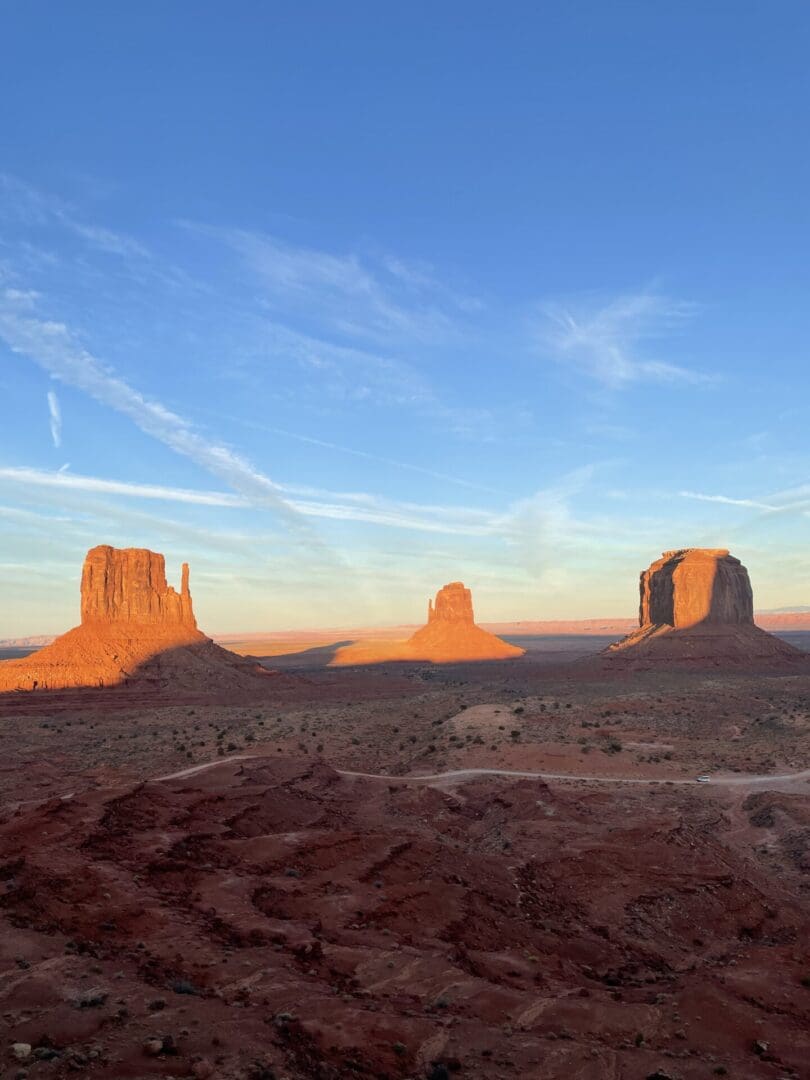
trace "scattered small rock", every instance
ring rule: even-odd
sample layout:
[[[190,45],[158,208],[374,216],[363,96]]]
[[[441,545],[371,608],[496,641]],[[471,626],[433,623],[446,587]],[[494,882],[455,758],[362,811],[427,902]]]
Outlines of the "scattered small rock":
[[[54,1048],[50,1046],[37,1046],[33,1051],[33,1056],[39,1060],[49,1061],[59,1057],[59,1052]]]
[[[92,989],[82,994],[76,1002],[76,1007],[81,1009],[96,1008],[103,1006],[107,1000],[108,994],[98,989]]]

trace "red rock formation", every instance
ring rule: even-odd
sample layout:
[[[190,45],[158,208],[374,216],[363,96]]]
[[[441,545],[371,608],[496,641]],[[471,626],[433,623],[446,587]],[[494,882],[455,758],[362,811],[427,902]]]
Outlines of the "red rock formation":
[[[640,575],[640,626],[666,624],[679,629],[700,623],[753,625],[753,595],[747,571],[726,549],[683,549],[665,553]]]
[[[164,556],[144,549],[117,549],[103,545],[89,550],[84,563],[81,586],[81,619],[83,624],[127,621],[156,626],[184,626],[196,630],[189,588],[189,564],[183,564],[180,595],[166,583]]]
[[[437,594],[435,601],[429,599],[427,624],[403,642],[367,643],[357,644],[340,649],[332,662],[336,666],[405,660],[439,663],[503,659],[522,655],[525,650],[506,642],[476,625],[474,619],[471,592],[460,582],[453,582],[443,587]]]
[[[228,684],[255,670],[255,666],[216,645],[197,628],[192,606],[187,563],[183,565],[180,594],[166,582],[164,556],[144,549],[117,549],[104,545],[89,550],[84,563],[81,582],[81,625],[64,634],[49,645],[27,657],[0,663],[0,691],[67,688],[85,686],[110,686],[136,679],[168,686],[182,682],[200,687]]]
[[[447,624],[456,623],[467,625],[474,625],[474,618],[471,591],[460,582],[453,582],[440,589],[435,600],[435,607],[433,600],[429,598],[428,609],[428,625],[435,623]]]
[[[802,660],[803,653],[755,626],[753,618],[753,594],[746,568],[725,549],[696,549],[669,550],[640,575],[639,628],[606,650],[607,655],[675,663],[719,665]]]

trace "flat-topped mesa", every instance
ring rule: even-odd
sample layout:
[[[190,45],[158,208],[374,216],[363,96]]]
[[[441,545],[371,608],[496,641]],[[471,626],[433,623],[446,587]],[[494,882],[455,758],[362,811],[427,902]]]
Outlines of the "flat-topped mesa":
[[[704,666],[751,667],[785,667],[807,662],[804,654],[779,638],[765,632],[754,624],[752,589],[746,568],[725,549],[686,548],[666,552],[640,575],[639,627],[621,640],[609,646],[604,655],[636,665]]]
[[[666,552],[640,575],[640,626],[668,625],[680,629],[701,624],[732,625],[753,625],[753,593],[746,568],[725,549],[690,548]]]
[[[127,622],[155,628],[183,627],[196,630],[189,585],[188,564],[183,564],[181,592],[168,585],[166,580],[164,555],[144,549],[116,549],[104,544],[88,551],[84,564],[81,583],[81,625],[106,625]]]
[[[457,623],[469,625],[474,625],[474,618],[471,591],[460,582],[452,582],[440,589],[435,598],[435,606],[433,600],[429,598],[428,611],[428,625],[436,623]]]

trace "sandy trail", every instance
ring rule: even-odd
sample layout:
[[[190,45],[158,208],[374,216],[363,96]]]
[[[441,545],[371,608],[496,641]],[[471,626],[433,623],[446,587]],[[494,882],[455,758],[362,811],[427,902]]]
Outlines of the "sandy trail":
[[[497,776],[535,779],[627,784],[660,784],[695,785],[695,778],[630,778],[533,771],[526,771],[492,768],[468,768],[437,773],[402,776],[336,769],[339,774],[347,777],[405,783],[439,783],[447,781],[463,781],[482,776]],[[777,784],[799,782],[810,778],[810,768],[796,773],[770,775],[764,774],[724,776],[713,776],[710,782],[704,786],[742,786],[772,783]],[[146,782],[159,782],[188,777],[216,766],[242,760],[260,760],[264,755],[247,754],[221,758],[170,774],[154,778]]]
[[[437,773],[400,776],[392,774],[380,774],[340,769],[335,770],[340,776],[396,783],[424,784],[435,785],[460,783],[483,776],[494,776],[529,779],[615,784],[696,786],[696,778],[643,778],[613,777],[537,771],[527,771],[492,768],[468,768]],[[766,774],[723,776],[712,776],[711,781],[701,787],[739,787],[773,785],[790,785],[810,779],[810,768],[795,773],[771,775]],[[216,767],[241,761],[260,761],[267,756],[259,754],[241,754],[217,759],[168,774],[145,779],[144,783],[156,783],[187,778]],[[68,801],[76,795],[75,790],[61,795],[18,801],[7,808],[15,810],[45,802],[55,798]]]
[[[459,770],[451,770],[443,773],[409,776],[398,776],[337,770],[341,775],[390,781],[436,783],[445,780],[464,780],[482,776],[500,776],[549,780],[568,780],[588,782],[630,784],[662,784],[695,785],[695,778],[631,778],[530,771],[484,768],[470,768]],[[754,784],[795,782],[810,778],[810,769],[796,773],[777,775],[757,775],[713,776],[707,786],[743,786]]]

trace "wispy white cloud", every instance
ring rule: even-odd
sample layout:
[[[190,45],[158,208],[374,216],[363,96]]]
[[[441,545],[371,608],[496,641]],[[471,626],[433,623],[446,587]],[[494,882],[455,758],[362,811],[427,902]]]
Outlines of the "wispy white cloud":
[[[50,194],[42,191],[14,176],[0,173],[0,204],[5,217],[13,217],[28,225],[41,226],[55,222],[82,239],[99,251],[128,258],[135,257],[142,259],[149,258],[149,251],[140,242],[129,236],[101,226],[84,221],[71,204]]]
[[[409,363],[364,349],[339,344],[306,334],[274,321],[264,319],[258,324],[261,354],[270,360],[282,358],[293,361],[303,372],[312,374],[319,393],[346,403],[367,401],[383,405],[397,405],[427,409],[436,405],[434,394],[427,379]]]
[[[650,343],[669,335],[695,312],[695,305],[651,292],[643,291],[617,297],[609,302],[595,305],[583,303],[548,303],[543,308],[544,319],[539,331],[541,349],[557,362],[570,366],[608,386],[616,388],[635,382],[646,381],[699,384],[714,381],[713,376],[679,365],[649,357]]]
[[[230,360],[227,369],[220,373],[221,378],[247,380],[254,387],[266,376],[274,381],[285,365],[294,364],[303,378],[297,382],[296,395],[299,401],[310,395],[317,402],[336,402],[340,407],[367,406],[406,409],[440,423],[443,431],[464,438],[489,441],[498,427],[498,418],[488,408],[466,406],[458,402],[449,404],[438,395],[429,379],[408,362],[370,349],[341,344],[295,330],[274,320],[262,317],[251,328],[252,346]]]
[[[56,449],[61,448],[62,438],[62,420],[60,403],[56,393],[50,389],[47,394],[47,400],[49,412],[50,431],[53,444]]]
[[[466,298],[459,298],[449,289],[438,289],[432,275],[398,260],[384,257],[376,263],[369,257],[350,252],[337,254],[293,244],[269,235],[253,231],[187,222],[180,222],[184,228],[215,240],[235,253],[254,276],[265,304],[273,310],[282,309],[287,317],[297,313],[351,337],[380,341],[401,340],[431,342],[458,335],[453,310],[471,310],[474,305]]]
[[[85,223],[68,216],[61,216],[61,222],[67,227],[98,250],[127,258],[134,257],[145,259],[150,257],[150,253],[141,243],[126,235],[101,226]]]
[[[501,516],[489,511],[472,508],[436,506],[393,501],[367,493],[341,493],[294,485],[278,485],[278,490],[283,493],[291,510],[304,517],[363,523],[425,532],[487,537],[502,531]],[[141,484],[56,471],[52,472],[25,467],[0,467],[0,480],[26,488],[41,487],[67,492],[71,491],[221,508],[245,509],[255,505],[251,497],[235,495],[226,492],[202,491],[151,484]]]
[[[481,299],[460,291],[442,280],[434,267],[423,260],[409,260],[389,254],[385,254],[380,257],[380,264],[389,274],[416,292],[429,291],[434,297],[441,298],[451,307],[466,313],[474,313],[482,310],[485,306]]]
[[[36,317],[24,304],[21,311],[16,298],[7,291],[0,298],[0,336],[14,352],[27,356],[56,379],[84,391],[101,403],[127,416],[144,432],[224,481],[256,505],[277,511],[288,524],[297,528],[301,526],[300,515],[282,495],[278,485],[242,457],[227,447],[210,442],[197,432],[188,421],[158,402],[150,400],[107,368],[84,348],[64,324]]]
[[[576,519],[571,510],[570,501],[587,486],[594,474],[594,466],[588,466],[572,472],[550,487],[509,505],[503,510],[466,506],[445,506],[398,501],[365,492],[334,492],[297,485],[278,485],[292,509],[304,517],[350,522],[459,537],[500,538],[524,554],[526,565],[533,565],[564,547],[602,537],[615,526],[585,523]],[[145,484],[16,466],[0,467],[0,485],[11,484],[23,489],[44,488],[59,492],[81,492],[142,500],[154,500],[216,508],[245,509],[253,505],[251,498],[225,492],[196,490],[153,484]]]

